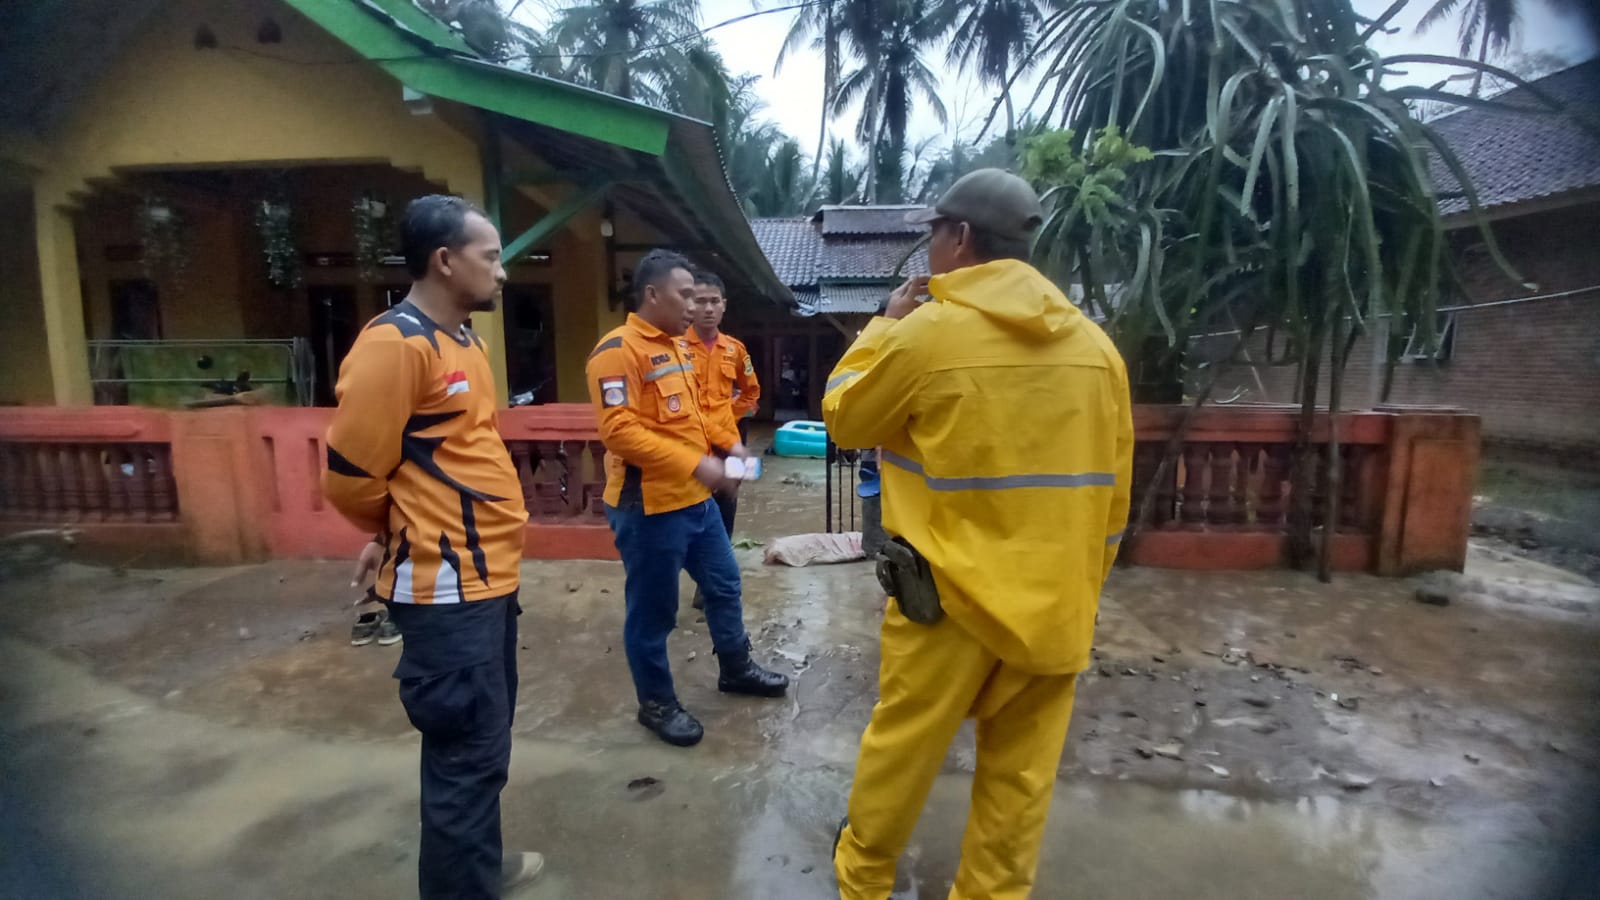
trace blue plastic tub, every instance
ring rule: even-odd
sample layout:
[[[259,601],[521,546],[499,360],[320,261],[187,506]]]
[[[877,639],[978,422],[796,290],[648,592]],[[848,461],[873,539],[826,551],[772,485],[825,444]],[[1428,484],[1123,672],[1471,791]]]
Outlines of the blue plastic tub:
[[[795,457],[826,458],[827,437],[825,424],[819,421],[798,420],[783,424],[777,431],[774,441],[774,451],[778,456]]]

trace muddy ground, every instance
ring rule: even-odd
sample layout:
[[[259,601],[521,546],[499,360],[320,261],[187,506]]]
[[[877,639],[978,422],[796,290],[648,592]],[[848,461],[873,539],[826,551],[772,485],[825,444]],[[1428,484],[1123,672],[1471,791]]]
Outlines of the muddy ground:
[[[1035,894],[1038,898],[1532,898],[1595,895],[1593,812],[1600,804],[1600,592],[1591,582],[1504,548],[1477,547],[1468,575],[1443,584],[1449,606],[1418,603],[1415,583],[1344,575],[1329,587],[1296,573],[1210,574],[1118,569],[1105,593],[1093,666],[1084,674]],[[0,893],[16,897],[243,898],[403,898],[414,885],[417,745],[389,679],[399,648],[350,647],[346,563],[282,563],[231,569],[121,570],[69,561],[12,574],[0,610]],[[756,651],[797,678],[791,697],[769,702],[718,695],[705,624],[685,605],[671,645],[681,698],[707,725],[706,742],[688,751],[663,746],[636,724],[621,640],[622,570],[610,562],[527,563],[524,570],[520,704],[505,821],[507,845],[544,850],[550,869],[523,897],[772,900],[834,897],[828,850],[847,790],[857,741],[874,701],[881,595],[866,564],[800,569],[766,567],[757,547],[739,551]],[[956,741],[902,867],[897,898],[943,898],[953,877],[974,757],[970,728]],[[743,500],[741,538],[821,528],[816,464],[781,462]]]

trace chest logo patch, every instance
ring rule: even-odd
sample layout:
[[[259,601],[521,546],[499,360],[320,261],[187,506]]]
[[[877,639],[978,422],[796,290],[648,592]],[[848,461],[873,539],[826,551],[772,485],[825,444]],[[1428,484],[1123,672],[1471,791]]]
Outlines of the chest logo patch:
[[[445,378],[447,396],[452,396],[469,391],[469,383],[465,371],[458,370],[448,374]]]
[[[650,364],[653,366],[664,364],[670,361],[670,354],[661,354],[650,357]]]
[[[666,405],[669,412],[676,413],[681,410],[681,402],[679,394],[673,394],[667,400]]]

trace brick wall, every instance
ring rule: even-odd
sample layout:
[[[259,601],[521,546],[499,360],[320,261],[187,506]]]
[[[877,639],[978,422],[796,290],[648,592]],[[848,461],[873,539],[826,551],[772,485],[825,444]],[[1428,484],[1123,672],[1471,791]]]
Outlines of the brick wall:
[[[1495,223],[1495,234],[1508,260],[1537,288],[1531,291],[1501,274],[1485,251],[1475,229],[1455,232],[1454,241],[1464,272],[1466,296],[1446,301],[1449,306],[1491,305],[1457,311],[1452,358],[1437,365],[1403,362],[1396,366],[1388,403],[1461,406],[1481,415],[1486,439],[1591,456],[1600,449],[1600,251],[1595,250],[1595,236],[1600,233],[1600,203],[1578,208],[1524,216]],[[1293,402],[1296,367],[1266,366],[1264,340],[1257,336],[1246,348],[1257,366],[1240,366],[1224,376],[1213,397],[1268,402]],[[1342,407],[1359,409],[1381,401],[1382,351],[1374,365],[1373,340],[1366,335],[1353,350],[1343,386]],[[1210,353],[1224,353],[1234,338],[1218,336],[1199,342]],[[1497,301],[1578,291],[1571,296],[1506,304]],[[1326,403],[1327,385],[1325,372],[1319,400]]]

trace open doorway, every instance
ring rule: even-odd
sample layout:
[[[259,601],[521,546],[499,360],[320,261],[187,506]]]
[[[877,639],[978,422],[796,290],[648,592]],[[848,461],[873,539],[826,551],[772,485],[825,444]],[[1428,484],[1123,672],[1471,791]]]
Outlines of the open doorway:
[[[505,286],[503,296],[508,394],[519,405],[551,403],[557,399],[556,366],[554,347],[554,323],[551,288],[546,285],[517,284]]]
[[[158,288],[152,280],[142,279],[120,279],[111,281],[110,290],[112,313],[112,338],[118,340],[158,340],[163,337]]]
[[[332,406],[335,401],[334,391],[339,367],[354,341],[359,331],[354,287],[346,285],[309,286],[308,296],[315,378],[314,402],[320,406]]]
[[[772,387],[774,399],[774,419],[779,422],[810,418],[809,388],[811,377],[812,346],[810,335],[779,335],[774,341],[777,360],[777,381]]]

